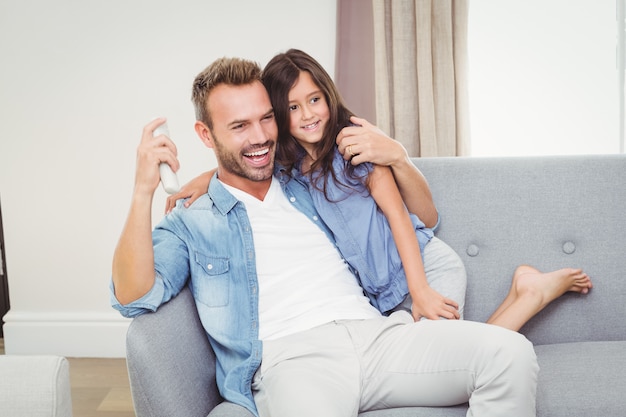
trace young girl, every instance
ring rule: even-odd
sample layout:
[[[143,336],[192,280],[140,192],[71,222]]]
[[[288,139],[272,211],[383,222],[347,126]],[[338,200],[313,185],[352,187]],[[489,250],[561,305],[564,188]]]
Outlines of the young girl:
[[[336,139],[343,128],[364,123],[347,109],[331,78],[318,62],[304,52],[292,49],[273,58],[264,69],[263,81],[270,95],[279,131],[276,159],[279,175],[285,175],[307,184],[321,218],[334,233],[339,250],[356,272],[361,284],[375,306],[383,313],[392,310],[410,294],[413,318],[459,318],[458,302],[443,296],[429,286],[422,261],[422,251],[434,235],[417,216],[408,214],[390,168],[368,163],[354,166],[339,152]],[[349,156],[354,156],[353,145],[348,145],[345,150]]]

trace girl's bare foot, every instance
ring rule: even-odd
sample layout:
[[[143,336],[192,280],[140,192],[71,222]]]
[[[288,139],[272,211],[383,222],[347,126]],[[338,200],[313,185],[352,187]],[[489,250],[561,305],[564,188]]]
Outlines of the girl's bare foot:
[[[543,273],[531,266],[523,265],[516,269],[510,291],[505,299],[487,322],[496,325],[517,331],[548,304],[568,291],[586,294],[593,286],[589,277],[580,269],[566,268],[551,272]]]
[[[513,281],[513,287],[517,297],[530,297],[539,303],[540,308],[544,307],[552,301],[569,291],[586,294],[593,286],[589,276],[580,269],[566,268],[546,273],[541,272],[535,268],[526,265],[522,265],[515,270]]]

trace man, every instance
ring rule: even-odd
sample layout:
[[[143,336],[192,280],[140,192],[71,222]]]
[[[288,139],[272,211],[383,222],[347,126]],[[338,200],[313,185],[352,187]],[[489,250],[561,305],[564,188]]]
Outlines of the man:
[[[151,234],[151,200],[159,181],[158,164],[164,161],[177,168],[174,145],[163,136],[154,138],[152,133],[164,120],[156,120],[145,126],[138,154],[135,187],[129,215],[114,256],[113,271],[114,306],[129,318],[153,310],[176,295],[189,281],[201,319],[217,358],[217,383],[223,397],[263,417],[323,416],[334,417],[356,416],[359,411],[404,406],[441,406],[470,402],[469,416],[534,416],[538,367],[532,346],[522,335],[496,326],[456,320],[414,322],[410,314],[401,310],[386,318],[370,305],[352,273],[334,246],[332,235],[315,212],[307,189],[297,181],[273,175],[277,129],[269,97],[260,80],[261,72],[257,64],[239,59],[219,59],[195,78],[193,95],[197,118],[195,129],[204,144],[214,150],[218,160],[217,179],[212,180],[208,192],[186,210],[173,210]]]

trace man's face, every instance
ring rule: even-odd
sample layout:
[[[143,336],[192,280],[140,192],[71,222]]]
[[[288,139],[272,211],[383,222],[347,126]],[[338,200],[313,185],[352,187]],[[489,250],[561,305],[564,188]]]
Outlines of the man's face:
[[[258,81],[248,85],[240,86],[219,85],[210,93],[207,104],[209,111],[212,116],[213,126],[211,133],[214,151],[218,160],[218,174],[221,181],[246,191],[250,181],[255,182],[268,181],[273,174],[275,149],[277,138],[277,128],[271,103],[265,87]]]

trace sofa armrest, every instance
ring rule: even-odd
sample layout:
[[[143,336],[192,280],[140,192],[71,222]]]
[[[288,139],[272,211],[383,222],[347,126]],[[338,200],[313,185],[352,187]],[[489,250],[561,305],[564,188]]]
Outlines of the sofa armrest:
[[[14,417],[72,417],[72,404],[68,361],[64,357],[54,356],[38,356],[0,355],[0,408],[2,415]]]
[[[223,401],[218,392],[215,380],[215,357],[199,319],[194,301],[189,289],[186,287],[180,294],[162,306],[154,313],[149,313],[136,317],[130,324],[127,335],[127,363],[131,389],[136,416],[141,417],[172,416],[206,417],[213,408]]]

